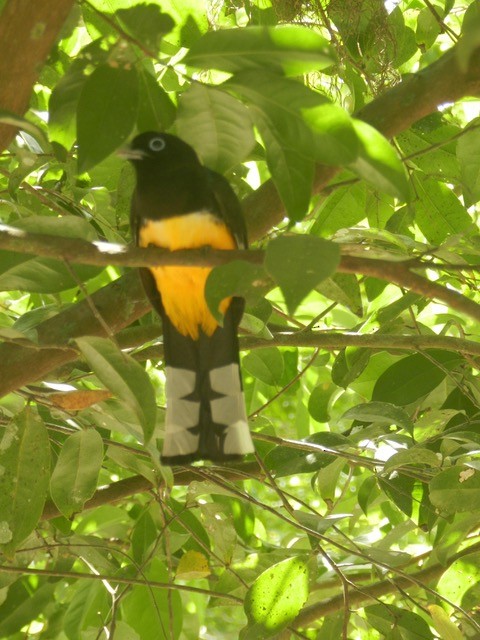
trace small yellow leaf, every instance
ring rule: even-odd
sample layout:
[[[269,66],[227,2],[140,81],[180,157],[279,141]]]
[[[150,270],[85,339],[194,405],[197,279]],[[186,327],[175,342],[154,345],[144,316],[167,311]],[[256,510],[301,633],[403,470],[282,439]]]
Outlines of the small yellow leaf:
[[[49,400],[56,406],[69,411],[76,411],[84,409],[92,405],[112,397],[112,393],[107,390],[80,390],[63,393],[54,393],[49,395]]]
[[[181,558],[176,573],[176,577],[180,579],[187,580],[197,579],[206,577],[211,574],[207,558],[204,554],[189,549]]]

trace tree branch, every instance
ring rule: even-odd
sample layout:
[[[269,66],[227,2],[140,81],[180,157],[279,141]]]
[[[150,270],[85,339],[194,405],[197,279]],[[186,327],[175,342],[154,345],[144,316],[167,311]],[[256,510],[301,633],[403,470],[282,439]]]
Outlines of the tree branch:
[[[74,4],[74,0],[56,0],[53,7],[51,0],[8,0],[0,16],[0,107],[21,116],[27,111],[33,86],[52,47],[66,19]],[[10,143],[17,132],[17,128],[0,123],[0,151],[4,150]]]
[[[471,56],[467,70],[464,74],[457,65],[457,44],[435,62],[418,72],[407,76],[399,83],[365,106],[355,115],[375,128],[389,139],[407,129],[418,120],[436,111],[440,105],[458,100],[464,97],[480,95],[480,48]],[[254,239],[262,237],[274,226],[280,223],[286,215],[285,210],[272,181],[268,180],[258,189],[246,198],[243,202],[250,237]],[[318,164],[313,183],[313,194],[319,194],[338,172],[338,168]]]
[[[469,547],[450,557],[447,564],[437,563],[411,574],[412,580],[405,577],[401,577],[394,579],[387,579],[368,586],[362,586],[361,591],[353,588],[349,593],[348,599],[350,605],[359,605],[371,599],[375,599],[395,592],[399,589],[419,588],[418,584],[413,584],[412,581],[420,582],[426,585],[431,582],[438,579],[455,561],[462,557],[480,550],[480,542]],[[292,624],[296,628],[301,628],[307,626],[320,619],[343,609],[344,605],[344,596],[341,594],[330,599],[304,608]]]

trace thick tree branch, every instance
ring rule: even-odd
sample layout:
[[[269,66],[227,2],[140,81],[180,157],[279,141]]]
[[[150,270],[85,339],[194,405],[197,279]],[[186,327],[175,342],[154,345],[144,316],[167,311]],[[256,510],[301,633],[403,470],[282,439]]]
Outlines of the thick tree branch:
[[[457,60],[457,45],[448,51],[435,62],[417,73],[406,76],[402,81],[368,104],[355,115],[374,127],[389,139],[409,128],[414,122],[436,111],[440,105],[458,100],[464,97],[480,95],[480,48],[471,56],[466,73],[461,72]],[[274,226],[280,223],[286,214],[272,180],[268,180],[258,189],[244,200],[243,205],[248,225],[249,235],[253,240],[262,237]],[[319,165],[316,169],[313,185],[313,194],[319,194],[337,173],[338,168]]]
[[[49,0],[7,0],[0,17],[0,109],[9,111],[21,116],[26,112],[34,84],[49,53],[66,19],[74,4],[74,0],[56,0],[54,4]],[[0,128],[0,152],[9,145],[16,133],[16,128],[1,123]]]
[[[362,586],[361,591],[353,588],[349,593],[348,600],[350,606],[359,605],[372,599],[394,593],[399,589],[404,590],[421,588],[416,583],[420,582],[426,586],[434,580],[438,580],[443,573],[458,559],[480,550],[480,543],[477,543],[450,557],[447,564],[443,563],[437,563],[411,574],[411,581],[406,576],[393,579],[388,579],[366,586]],[[330,599],[304,608],[295,620],[293,624],[295,628],[302,628],[328,615],[342,610],[345,604],[343,593]]]
[[[94,495],[84,506],[82,511],[92,509],[107,504],[112,504],[134,495],[156,489],[151,482],[142,476],[137,475],[113,483],[104,488],[98,489]],[[221,474],[223,479],[231,481],[242,481],[249,477],[261,475],[258,465],[255,461],[250,463],[242,463],[235,466],[221,468]],[[174,473],[174,482],[175,486],[188,486],[193,481],[201,479],[195,471],[195,467],[189,468],[181,468]],[[61,514],[53,502],[47,502],[42,515],[42,520],[48,520],[60,516]],[[213,471],[215,468],[209,468]]]
[[[77,358],[78,352],[68,345],[71,339],[84,335],[105,336],[105,330],[93,313],[89,301],[83,300],[36,326],[38,344],[43,348],[27,347],[11,343],[0,344],[0,360],[3,364],[0,370],[0,396],[45,376],[50,371]],[[144,294],[137,272],[132,271],[125,276],[101,289],[91,296],[91,301],[113,333],[117,332],[145,314],[151,308]]]
[[[213,251],[207,248],[171,252],[154,247],[142,248],[102,243],[91,244],[85,240],[29,233],[6,225],[0,225],[0,248],[27,254],[45,257],[63,258],[71,262],[102,266],[114,265],[135,267],[144,266],[155,266],[160,264],[216,266],[239,259],[258,264],[263,262],[264,252],[260,250]],[[421,268],[417,260],[412,264],[407,261],[390,261],[343,255],[337,271],[345,273],[356,273],[372,276],[411,290],[431,299],[438,299],[452,308],[480,321],[480,305],[453,290],[431,281],[412,271],[412,267]],[[431,268],[427,263],[424,268]]]

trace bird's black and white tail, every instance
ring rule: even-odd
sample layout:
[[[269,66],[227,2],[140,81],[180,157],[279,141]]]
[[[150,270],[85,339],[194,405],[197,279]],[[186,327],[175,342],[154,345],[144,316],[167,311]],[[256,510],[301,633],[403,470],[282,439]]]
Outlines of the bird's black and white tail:
[[[184,464],[197,460],[227,461],[236,459],[254,451],[246,415],[239,363],[237,328],[241,312],[238,308],[243,304],[241,300],[233,299],[224,317],[223,327],[218,326],[210,337],[201,331],[197,341],[179,333],[167,316],[163,314],[167,406],[164,443],[161,457],[162,463],[169,465]]]

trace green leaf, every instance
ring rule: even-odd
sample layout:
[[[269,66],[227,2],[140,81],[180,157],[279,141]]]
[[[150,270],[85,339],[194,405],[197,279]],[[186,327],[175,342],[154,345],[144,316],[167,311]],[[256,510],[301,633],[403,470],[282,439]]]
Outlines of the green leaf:
[[[415,221],[423,234],[430,243],[440,244],[451,235],[465,232],[472,224],[471,217],[450,188],[441,183],[429,178],[422,180],[416,180],[415,187],[419,199],[416,203],[416,212]]]
[[[170,15],[161,12],[159,6],[150,2],[149,4],[140,4],[124,9],[117,9],[116,15],[128,33],[138,41],[146,48],[153,53],[158,51],[162,37],[171,31],[175,25],[173,20]]]
[[[324,382],[313,389],[308,402],[308,410],[313,419],[321,423],[327,423],[330,417],[329,408],[329,403],[333,393],[339,388],[331,382]]]
[[[54,582],[42,584],[32,592],[31,588],[27,589],[24,593],[19,593],[20,589],[18,583],[8,590],[8,594],[7,598],[0,607],[0,635],[4,638],[13,638],[16,633],[43,614],[54,599],[54,592],[57,586]]]
[[[244,609],[248,619],[248,624],[240,633],[241,640],[260,640],[264,638],[269,638],[277,634],[289,624],[298,615],[308,596],[308,570],[306,562],[302,559],[297,557],[292,557],[274,565],[260,575],[248,590],[245,599]]]
[[[109,339],[94,337],[83,337],[75,339],[77,344],[88,363],[100,381],[117,396],[119,401],[133,411],[140,423],[144,437],[144,444],[149,441],[155,428],[156,412],[156,404],[155,393],[148,376],[144,369],[130,356],[120,351]]]
[[[221,301],[230,296],[236,296],[244,298],[250,304],[255,305],[261,300],[268,289],[269,281],[263,268],[259,266],[239,260],[236,260],[220,266],[213,269],[208,276],[205,287],[205,297],[210,310],[221,324],[223,321],[223,317],[219,310],[219,305]]]
[[[164,591],[159,589],[152,589],[148,584],[144,586],[134,585],[121,602],[122,618],[126,623],[132,627],[142,640],[177,640],[182,629],[183,617],[183,607],[179,592],[173,589],[168,598]],[[152,561],[148,569],[142,572],[147,580],[169,583],[169,577],[164,559],[156,556]]]
[[[405,638],[405,640],[429,640],[434,637],[427,623],[422,617],[417,614],[391,604],[387,605],[377,604],[365,607],[365,614],[369,623],[373,629],[377,630],[386,638]]]
[[[365,218],[366,196],[366,188],[365,183],[360,183],[337,188],[323,200],[318,208],[314,223],[311,229],[312,234],[320,235],[328,238],[340,229],[352,227]]]
[[[440,594],[451,601],[458,603],[465,608],[469,609],[468,604],[470,593],[477,591],[480,585],[480,553],[477,551],[468,554],[454,561],[445,571],[437,584],[437,589]],[[460,524],[462,521],[457,517],[454,522]],[[463,520],[463,525],[467,524]]]
[[[437,4],[433,4],[419,11],[417,19],[416,40],[417,44],[424,45],[427,49],[432,46],[441,31],[441,21],[444,16],[443,8]]]
[[[454,369],[463,360],[457,353],[438,350],[427,350],[428,357],[420,353],[413,354],[396,362],[381,374],[376,383],[373,390],[372,399],[401,406],[407,405],[425,396],[436,388],[445,377],[447,371]]]
[[[242,103],[225,92],[199,83],[194,83],[180,96],[178,115],[176,122],[177,134],[194,147],[205,165],[221,173],[225,172],[244,160],[255,145],[251,118],[247,109]]]
[[[239,94],[249,107],[265,146],[267,164],[276,187],[291,219],[296,220],[302,219],[308,210],[313,179],[315,150],[312,140],[312,132],[303,119],[302,108],[315,107],[327,101],[322,94],[314,92],[301,83],[261,70],[252,70],[237,74],[221,86]]]
[[[444,471],[435,476],[431,481],[429,487],[430,502],[441,511],[449,514],[454,513],[472,511],[480,509],[480,472],[467,466],[455,466]]]
[[[404,168],[394,149],[386,139],[375,129],[361,120],[352,120],[359,142],[358,157],[349,167],[378,190],[383,191],[403,201],[409,201],[409,188]]]
[[[386,474],[396,469],[407,466],[414,466],[423,465],[434,468],[441,466],[441,460],[434,451],[420,447],[413,447],[411,448],[400,451],[392,456],[385,462],[384,469],[384,473]]]
[[[249,373],[266,384],[273,386],[281,385],[284,368],[284,361],[281,353],[279,349],[275,347],[269,347],[257,351],[253,351],[244,356],[242,360],[242,367]]]
[[[470,123],[469,127],[459,139],[457,143],[457,155],[460,165],[460,171],[464,197],[466,207],[469,207],[480,200],[480,117]]]
[[[98,628],[98,617],[107,615],[111,602],[111,596],[100,581],[85,580],[77,581],[76,589],[64,615],[63,626],[65,633],[69,640],[85,640],[85,630],[90,627]]]
[[[148,131],[163,131],[170,127],[175,119],[176,109],[174,105],[166,92],[158,83],[151,73],[144,69],[140,69],[139,76],[139,101],[137,119],[137,128],[139,132]]]
[[[432,604],[427,607],[431,615],[433,621],[433,625],[437,632],[439,633],[442,640],[465,640],[465,637],[456,624],[453,623],[444,609],[438,605]]]
[[[327,41],[310,28],[284,25],[273,28],[252,26],[240,29],[225,29],[208,32],[193,44],[183,61],[187,65],[208,69],[217,69],[232,73],[252,68],[265,67],[273,72],[296,76],[313,70],[317,71],[333,63],[333,56]]]
[[[70,150],[76,138],[76,114],[77,106],[82,89],[86,81],[86,76],[80,71],[69,73],[62,77],[55,87],[50,97],[49,104],[49,112],[48,127],[49,137],[51,141],[62,145],[65,149]]]
[[[409,129],[399,134],[395,139],[404,156],[414,156],[409,159],[409,166],[417,168],[426,174],[434,176],[443,181],[450,181],[457,180],[459,176],[459,169],[456,154],[456,145],[455,138],[461,131],[460,127],[448,122],[442,114],[435,113],[421,119]]]
[[[303,449],[292,446],[280,446],[276,447],[269,452],[265,458],[265,466],[274,473],[275,477],[281,477],[303,473],[311,473],[330,465],[335,459],[335,453],[323,452],[320,448],[334,449],[351,445],[350,441],[345,437],[341,435],[328,432],[319,432],[300,441],[306,445],[317,445],[320,449],[316,451],[307,448]]]
[[[355,161],[359,151],[359,140],[352,119],[345,110],[334,104],[326,103],[303,111],[303,116],[306,122],[314,133],[315,153],[315,159],[319,162],[329,165],[346,165]]]
[[[368,402],[353,407],[348,410],[341,416],[340,420],[358,420],[362,422],[377,423],[388,425],[396,425],[404,429],[411,434],[413,433],[414,425],[412,420],[407,412],[403,408],[387,402],[382,402]]]
[[[314,289],[317,284],[334,273],[339,263],[340,257],[340,250],[337,244],[310,235],[283,235],[271,241],[267,246],[265,260],[265,267],[281,289],[289,312],[292,314],[308,293]]]
[[[138,106],[138,76],[135,68],[122,68],[104,64],[97,67],[87,80],[82,90],[77,109],[78,165],[79,173],[87,171],[103,160],[125,142],[132,131],[136,121]]]
[[[50,488],[51,496],[59,510],[66,518],[70,518],[73,514],[81,511],[86,501],[92,497],[97,487],[97,482],[103,459],[103,445],[102,438],[95,429],[84,429],[68,437],[64,442],[50,480]]]
[[[33,409],[29,407],[16,417],[15,421],[6,426],[0,444],[0,508],[0,543],[8,554],[15,550],[19,545],[34,529],[43,511],[49,479],[50,451],[49,439],[45,426]]]

